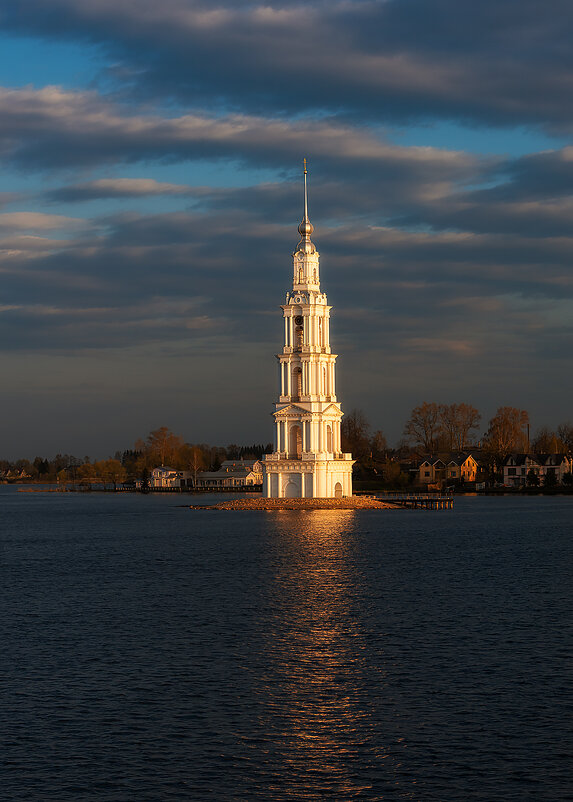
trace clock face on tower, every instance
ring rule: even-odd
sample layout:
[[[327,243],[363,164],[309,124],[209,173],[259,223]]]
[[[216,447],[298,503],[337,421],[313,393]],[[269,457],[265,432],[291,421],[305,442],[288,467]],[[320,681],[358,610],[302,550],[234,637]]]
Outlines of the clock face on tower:
[[[295,319],[295,323],[298,327],[299,326],[303,324],[303,317],[301,316],[296,316]]]

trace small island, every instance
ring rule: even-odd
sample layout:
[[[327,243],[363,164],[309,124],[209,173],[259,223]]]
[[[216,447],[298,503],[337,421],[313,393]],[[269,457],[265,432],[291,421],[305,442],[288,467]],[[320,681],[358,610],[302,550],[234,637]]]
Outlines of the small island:
[[[351,496],[342,498],[255,498],[228,500],[212,505],[190,505],[190,509],[201,510],[226,510],[230,511],[243,510],[263,510],[267,511],[286,510],[342,510],[365,509],[396,509],[399,505],[387,502],[371,496]]]

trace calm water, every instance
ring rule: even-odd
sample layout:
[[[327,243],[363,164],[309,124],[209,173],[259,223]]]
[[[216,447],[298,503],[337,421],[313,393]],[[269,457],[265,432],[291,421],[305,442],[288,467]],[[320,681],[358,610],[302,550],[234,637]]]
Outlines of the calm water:
[[[186,497],[125,495],[28,494],[0,488],[2,599],[0,622],[1,749],[0,798],[8,800],[97,800],[113,802],[152,800],[484,800],[571,800],[572,735],[572,499],[460,498],[454,511],[194,512],[179,506]]]

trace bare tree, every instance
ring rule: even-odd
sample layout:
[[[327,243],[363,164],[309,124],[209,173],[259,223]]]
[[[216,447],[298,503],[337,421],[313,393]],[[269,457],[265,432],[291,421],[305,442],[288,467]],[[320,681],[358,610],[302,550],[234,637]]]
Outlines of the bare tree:
[[[530,419],[526,411],[511,407],[502,407],[497,410],[496,415],[489,421],[489,428],[484,440],[484,448],[497,462],[503,459],[512,452],[524,452],[527,447],[527,435],[526,430]]]
[[[404,430],[404,435],[411,441],[420,446],[428,453],[433,453],[438,448],[439,438],[442,431],[442,426],[440,408],[438,404],[424,402],[422,405],[414,408],[409,419],[406,423]]]
[[[566,448],[564,450],[573,451],[573,426],[570,422],[560,423],[557,429],[557,435]]]
[[[156,464],[152,466],[163,465],[170,463],[175,463],[184,444],[182,438],[174,434],[166,427],[162,427],[151,432],[147,438],[147,450],[152,459]]]
[[[194,487],[197,487],[197,475],[199,471],[203,471],[206,467],[205,458],[201,449],[197,446],[190,446],[189,455],[189,468],[193,471],[194,479]]]
[[[349,452],[357,459],[361,459],[370,453],[370,444],[369,437],[370,425],[364,414],[361,410],[355,408],[345,415],[341,424],[341,431],[342,451]]]
[[[541,427],[536,433],[534,438],[531,443],[531,448],[534,453],[543,454],[556,454],[567,450],[566,446],[555,432],[550,430],[546,427]]]
[[[470,438],[470,432],[478,428],[481,418],[479,411],[471,405],[463,403],[455,404],[440,406],[440,418],[442,430],[448,449],[452,451],[462,451],[468,446]]]
[[[381,430],[377,430],[371,439],[370,446],[372,458],[376,460],[380,460],[385,459],[387,455],[388,447],[386,438]]]

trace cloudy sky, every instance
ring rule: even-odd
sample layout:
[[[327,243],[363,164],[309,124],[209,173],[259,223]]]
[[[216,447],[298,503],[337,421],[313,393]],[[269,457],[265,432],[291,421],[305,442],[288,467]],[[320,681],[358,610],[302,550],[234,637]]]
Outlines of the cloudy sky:
[[[321,259],[321,279],[333,309],[332,340],[338,359],[338,392],[344,409],[359,408],[396,443],[412,408],[425,401],[473,403],[482,413],[484,427],[500,405],[528,409],[533,429],[573,420],[573,6],[562,0],[364,0],[249,3],[237,0],[0,0],[0,230],[1,458],[69,453],[102,458],[164,424],[191,442],[266,442],[272,438],[271,410],[276,394],[275,354],[282,345],[281,303],[291,277],[291,260],[302,210],[301,162],[309,159],[310,214]]]

